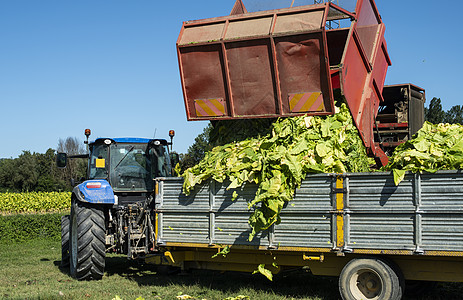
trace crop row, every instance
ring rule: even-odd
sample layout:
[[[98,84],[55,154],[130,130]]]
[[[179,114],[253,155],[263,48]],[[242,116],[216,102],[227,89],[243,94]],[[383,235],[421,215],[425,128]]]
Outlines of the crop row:
[[[13,193],[7,192],[5,193],[0,193],[0,214],[34,213],[51,212],[63,211],[70,208],[71,192],[35,192]]]

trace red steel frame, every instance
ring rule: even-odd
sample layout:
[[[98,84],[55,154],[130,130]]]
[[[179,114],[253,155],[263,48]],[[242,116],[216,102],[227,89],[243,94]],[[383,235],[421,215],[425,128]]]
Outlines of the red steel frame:
[[[247,118],[265,118],[305,114],[314,115],[328,115],[334,113],[333,89],[339,88],[349,107],[363,142],[369,151],[373,155],[383,164],[387,163],[387,158],[382,150],[375,146],[373,130],[379,105],[383,100],[381,95],[388,66],[391,64],[384,36],[385,27],[373,0],[357,0],[356,12],[350,12],[332,3],[328,3],[262,12],[241,14],[195,21],[184,22],[177,43],[177,50],[186,112],[188,120],[209,120]],[[352,20],[346,39],[339,65],[330,67],[329,47],[326,27],[330,9],[336,10]],[[296,32],[276,33],[275,28],[280,19],[290,15],[304,14],[313,21],[317,21],[316,12],[323,14],[319,28]],[[266,22],[267,18],[272,20],[267,34],[250,36],[243,35],[231,40],[226,38],[231,23],[259,20]],[[287,98],[295,93],[305,92],[307,97],[314,91],[323,94],[323,110],[291,111]],[[224,107],[217,108],[222,112],[198,117],[195,107],[197,99],[210,101],[209,106],[213,103],[224,103]],[[201,35],[207,31],[198,30],[183,40],[186,30],[223,25],[221,34],[212,40],[201,40]],[[306,50],[300,58],[301,68],[287,52],[298,46]],[[315,73],[306,72],[306,82],[300,81],[298,74],[293,70],[307,70],[306,66],[315,68]]]

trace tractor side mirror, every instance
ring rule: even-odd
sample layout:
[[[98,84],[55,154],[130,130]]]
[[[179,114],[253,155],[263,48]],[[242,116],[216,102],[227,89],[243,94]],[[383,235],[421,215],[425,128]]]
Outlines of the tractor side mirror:
[[[65,168],[67,164],[67,154],[65,153],[57,153],[56,158],[56,164],[58,168]]]

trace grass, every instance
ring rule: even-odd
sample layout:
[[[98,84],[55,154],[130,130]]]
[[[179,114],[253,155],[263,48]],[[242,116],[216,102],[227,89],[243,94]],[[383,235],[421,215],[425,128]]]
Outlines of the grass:
[[[105,275],[101,281],[77,281],[71,278],[66,271],[59,268],[60,260],[60,241],[43,239],[30,241],[26,243],[6,244],[0,244],[0,299],[113,299],[117,296],[121,299],[134,300],[140,297],[146,299],[175,299],[181,295],[188,295],[196,299],[234,299],[238,300],[240,295],[250,297],[247,299],[299,299],[322,300],[338,299],[337,278],[321,277],[316,277],[307,272],[299,271],[276,276],[274,282],[270,282],[262,276],[240,273],[204,271],[193,271],[185,275],[160,275],[150,266],[142,265],[129,261],[123,256],[111,255],[107,257]],[[442,284],[422,298],[407,298],[410,299],[459,299],[463,291],[463,284]]]
[[[77,281],[71,278],[66,271],[59,268],[60,260],[60,242],[45,239],[7,245],[0,245],[0,299],[112,299],[118,296],[122,299],[135,299],[139,297],[146,299],[176,299],[180,295],[188,295],[196,299],[224,299],[228,297],[240,299],[236,296],[247,296],[252,299],[337,299],[336,279],[312,277],[309,273],[304,272],[296,276],[292,274],[275,278],[275,282],[269,282],[264,276],[229,272],[224,273],[209,271],[194,271],[184,275],[158,275],[152,266],[138,264],[127,260],[125,256],[109,255],[106,260],[105,277],[100,281]],[[307,288],[307,280],[316,280],[312,286]]]

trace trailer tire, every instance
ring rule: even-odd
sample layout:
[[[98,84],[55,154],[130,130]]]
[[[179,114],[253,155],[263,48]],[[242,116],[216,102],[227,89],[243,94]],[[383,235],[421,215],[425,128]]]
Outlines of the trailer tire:
[[[378,258],[359,258],[352,260],[344,266],[339,278],[339,288],[341,296],[344,300],[363,299],[388,300],[398,300],[402,298],[403,290],[401,283],[400,275],[385,261]]]
[[[68,268],[70,264],[69,242],[69,233],[70,215],[65,215],[61,217],[61,265],[59,265],[63,268]]]
[[[71,206],[70,225],[70,272],[71,276],[79,280],[97,280],[101,279],[104,273],[105,261],[105,225],[104,212],[101,206],[83,203],[73,199]]]

